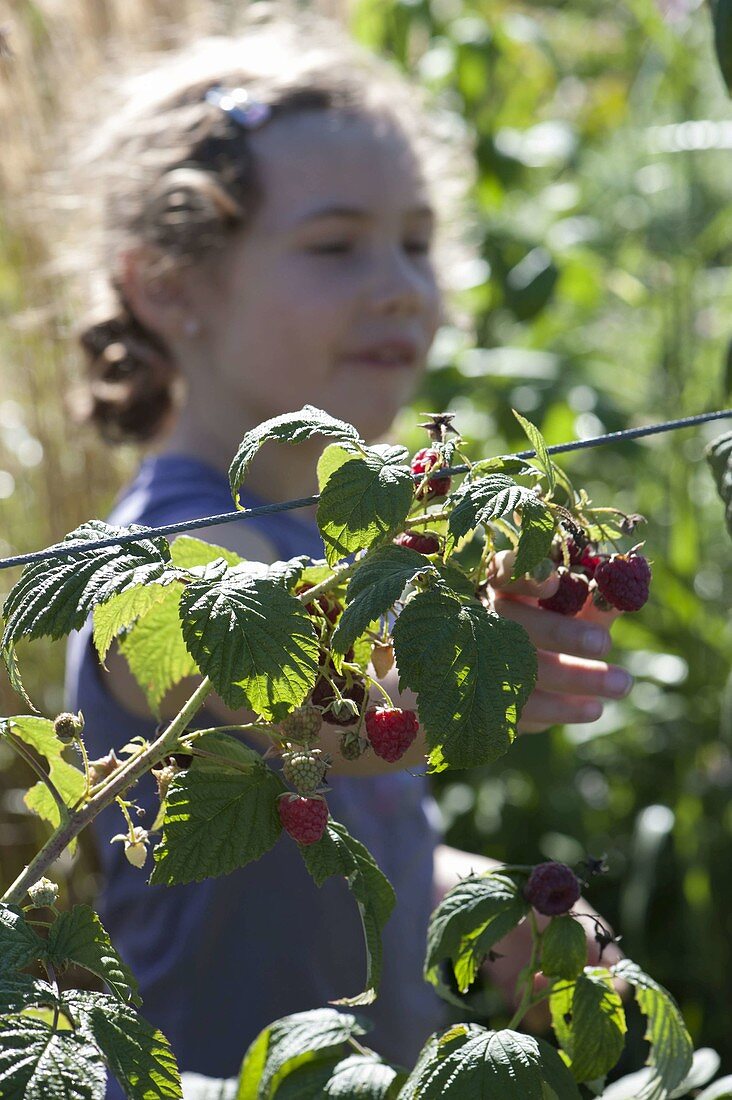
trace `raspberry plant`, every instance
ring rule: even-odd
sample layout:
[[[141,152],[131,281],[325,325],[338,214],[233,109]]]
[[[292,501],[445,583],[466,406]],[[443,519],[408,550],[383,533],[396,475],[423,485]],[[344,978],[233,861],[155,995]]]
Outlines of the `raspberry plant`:
[[[431,771],[487,765],[509,749],[536,678],[537,655],[523,627],[495,613],[489,579],[497,550],[515,550],[514,577],[545,572],[552,560],[594,598],[611,599],[612,584],[597,592],[596,570],[630,560],[635,595],[651,574],[638,545],[625,552],[621,543],[641,519],[594,505],[551,460],[539,431],[517,414],[537,455],[531,462],[500,455],[471,465],[459,485],[443,472],[464,452],[447,414],[427,423],[431,445],[411,460],[402,446],[367,446],[353,426],[307,406],[266,422],[245,436],[229,471],[234,501],[259,448],[270,440],[294,445],[320,433],[331,440],[318,463],[318,520],[326,558],[259,564],[193,538],[167,540],[141,528],[138,542],[93,547],[129,533],[93,519],[69,534],[46,558],[27,567],[5,601],[1,649],[12,683],[29,708],[14,650],[21,638],[63,637],[93,615],[94,641],[102,661],[115,638],[155,713],[168,689],[193,674],[203,678],[179,713],[149,740],[90,762],[84,748],[82,716],[24,714],[0,720],[0,733],[40,777],[27,802],[51,826],[51,837],[0,900],[0,1096],[103,1097],[105,1066],[117,1077],[131,1100],[182,1096],[180,1077],[168,1042],[140,1016],[137,986],[93,910],[83,904],[59,913],[45,873],[104,806],[118,804],[126,856],[143,873],[152,848],[151,884],[174,885],[222,875],[263,856],[286,830],[317,884],[334,875],[346,877],[362,918],[368,960],[363,992],[337,1003],[366,1005],[377,995],[381,964],[380,935],[394,903],[392,888],[363,845],[327,814],[326,759],[317,744],[323,720],[343,726],[340,753],[349,760],[369,751],[396,761],[422,730]],[[300,1097],[364,1095],[404,1100],[481,1095],[567,1099],[602,1093],[604,1078],[620,1057],[626,1025],[615,978],[629,983],[648,1022],[649,1066],[642,1095],[654,1100],[683,1094],[692,1065],[691,1042],[671,995],[627,959],[610,968],[588,965],[584,918],[572,911],[579,887],[574,871],[559,864],[469,876],[448,893],[431,916],[424,975],[447,1000],[459,1005],[495,944],[524,920],[531,924],[533,951],[518,983],[516,1013],[503,1031],[462,1023],[429,1038],[412,1073],[387,1065],[356,1041],[366,1027],[356,1016],[328,1008],[272,1023],[246,1053],[238,1084],[223,1082],[218,1094],[257,1099],[274,1096],[286,1080]],[[131,822],[126,794],[148,770],[157,778],[161,811],[148,830]],[[237,727],[196,729],[195,717],[211,692],[252,716]],[[528,1009],[547,999],[559,1049],[517,1030]],[[72,962],[102,977],[109,992],[60,991],[56,975]],[[416,693],[419,715],[395,707],[381,678],[396,664],[400,686]],[[264,757],[235,734],[266,733],[272,747]],[[537,994],[532,978],[541,969],[548,985]],[[541,930],[532,904],[551,918]],[[595,938],[606,945],[612,937],[598,924]],[[44,980],[26,972],[39,964]]]

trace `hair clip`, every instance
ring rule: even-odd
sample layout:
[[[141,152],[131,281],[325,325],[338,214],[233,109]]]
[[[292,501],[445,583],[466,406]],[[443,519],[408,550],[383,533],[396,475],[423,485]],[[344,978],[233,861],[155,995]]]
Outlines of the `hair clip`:
[[[223,88],[219,86],[208,90],[205,95],[206,101],[221,109],[239,125],[246,130],[256,129],[270,118],[272,110],[271,106],[255,99],[243,88],[239,87],[231,89]]]

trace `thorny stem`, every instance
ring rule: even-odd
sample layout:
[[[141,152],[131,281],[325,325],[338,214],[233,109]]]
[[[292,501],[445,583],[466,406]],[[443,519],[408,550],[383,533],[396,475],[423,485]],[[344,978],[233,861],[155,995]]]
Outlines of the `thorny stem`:
[[[27,750],[25,745],[6,728],[5,735],[10,744],[18,754],[32,769],[46,786],[53,797],[59,809],[62,823],[68,819],[69,811],[67,806],[58,790],[48,774]]]
[[[99,813],[138,780],[154,764],[172,752],[181,735],[213,689],[210,679],[206,676],[175,717],[158,738],[114,773],[105,787],[78,809],[71,813],[64,807],[67,817],[53,833],[45,844],[6,891],[0,900],[8,904],[20,904],[30,886],[39,880],[67,847]]]
[[[538,968],[541,937],[533,910],[529,910],[529,918],[532,928],[532,951],[529,963],[525,970],[526,977],[524,991],[519,1006],[507,1026],[507,1030],[515,1030],[532,1004],[534,995],[533,990],[534,976]]]
[[[86,795],[88,795],[92,786],[90,778],[89,760],[85,745],[81,736],[78,736],[75,740],[75,742],[82,758],[84,769],[86,786],[85,787]]]
[[[407,519],[404,523],[404,528],[407,529],[448,518],[451,513],[447,510],[441,510],[443,511],[425,512],[418,516]]]

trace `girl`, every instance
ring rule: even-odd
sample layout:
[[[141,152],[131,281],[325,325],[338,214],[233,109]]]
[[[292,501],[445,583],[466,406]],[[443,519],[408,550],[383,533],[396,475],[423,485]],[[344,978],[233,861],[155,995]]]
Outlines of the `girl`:
[[[333,25],[302,17],[254,26],[240,39],[209,40],[170,59],[123,90],[125,107],[111,111],[96,157],[104,166],[107,307],[81,334],[90,369],[87,411],[107,439],[152,443],[150,453],[117,503],[110,522],[158,525],[231,509],[226,470],[244,432],[267,418],[309,402],[354,423],[367,440],[382,437],[419,380],[443,310],[433,250],[441,244],[436,216],[447,178],[434,168],[440,147],[428,139],[432,128],[410,89],[383,64],[363,55]],[[169,1037],[182,1069],[217,1077],[234,1075],[249,1041],[273,1019],[358,991],[363,966],[355,906],[341,881],[316,890],[293,843],[285,836],[264,859],[226,877],[173,889],[149,887],[109,838],[120,830],[119,815],[111,808],[95,822],[105,880],[99,911],[117,947],[140,981],[145,1015]],[[421,976],[426,924],[435,897],[484,860],[440,846],[426,781],[368,756],[349,764],[336,754],[329,808],[370,850],[397,890],[398,905],[386,929],[383,986],[369,1014],[376,1025],[368,1041],[387,1058],[407,1065],[441,1018],[440,1005]],[[611,646],[607,625],[595,611],[577,622],[538,608],[535,598],[552,593],[557,582],[506,584],[511,568],[503,561],[496,577],[501,612],[523,623],[541,652],[539,684],[523,714],[522,731],[600,717],[602,697],[625,695],[631,683],[624,671],[598,660]],[[84,713],[89,751],[97,757],[155,728],[144,698],[119,657],[110,657],[107,671],[97,667],[87,628],[70,643],[67,702]],[[260,561],[324,552],[311,514],[288,512],[213,529],[210,539]],[[318,440],[295,451],[272,445],[261,450],[242,498],[244,506],[312,494]],[[151,822],[157,804],[150,781],[133,794]],[[424,762],[419,744],[403,761],[405,768]],[[216,720],[234,718],[219,701],[210,707]],[[521,960],[503,964],[514,977]],[[325,744],[340,731],[324,727]]]

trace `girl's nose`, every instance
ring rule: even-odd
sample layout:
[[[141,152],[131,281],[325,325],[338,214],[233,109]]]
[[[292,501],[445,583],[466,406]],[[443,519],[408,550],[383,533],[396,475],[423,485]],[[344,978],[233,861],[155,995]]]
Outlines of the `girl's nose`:
[[[391,313],[395,312],[418,313],[427,308],[434,294],[434,281],[427,265],[418,266],[414,258],[400,249],[395,248],[382,260],[374,274],[372,290],[372,302],[375,309],[380,312]]]

